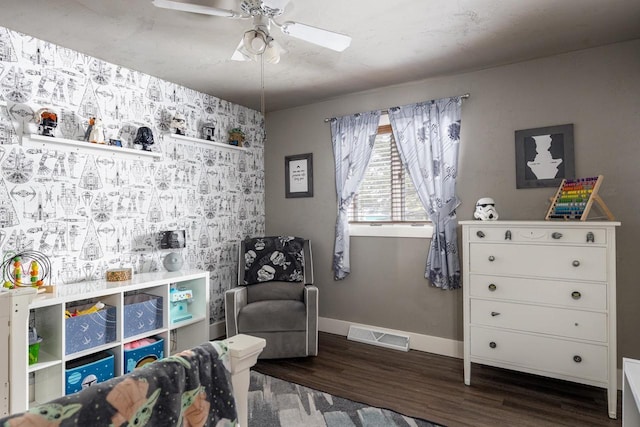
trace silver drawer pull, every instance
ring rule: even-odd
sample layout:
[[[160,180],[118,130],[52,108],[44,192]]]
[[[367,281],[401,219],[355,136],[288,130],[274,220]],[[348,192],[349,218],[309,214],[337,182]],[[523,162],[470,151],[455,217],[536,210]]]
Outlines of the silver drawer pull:
[[[500,314],[501,313],[492,311],[491,314],[492,318],[493,317],[500,315]]]
[[[484,238],[485,237],[485,233],[482,231],[477,231],[476,235],[480,238]]]
[[[507,230],[505,233],[505,240],[512,240],[512,234],[510,230]]]
[[[492,292],[496,290],[497,288],[497,287],[494,283],[488,285],[488,289]]]
[[[574,362],[579,363],[583,362],[582,361],[582,360],[581,356],[577,355],[576,354],[573,358]]]
[[[489,343],[490,348],[494,349],[498,346],[497,345],[496,343],[492,341],[492,342]]]
[[[581,297],[581,293],[578,291],[574,291],[571,293],[571,297],[575,300],[579,300]]]
[[[572,263],[573,266],[575,267],[579,267],[580,265],[580,261],[578,260],[574,260]]]
[[[488,257],[488,260],[491,262],[495,261],[495,257],[492,255]]]
[[[593,232],[588,232],[586,236],[586,241],[589,242],[594,243],[595,241],[595,236]]]
[[[563,237],[562,233],[558,232],[553,232],[552,235],[551,235],[553,239],[561,239]]]

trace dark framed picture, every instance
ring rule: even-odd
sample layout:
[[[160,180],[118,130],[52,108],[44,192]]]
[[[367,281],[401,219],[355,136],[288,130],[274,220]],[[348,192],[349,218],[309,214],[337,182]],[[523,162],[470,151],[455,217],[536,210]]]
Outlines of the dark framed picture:
[[[160,232],[160,249],[168,249],[185,248],[186,244],[185,230],[174,230],[172,231],[164,231]]]
[[[573,124],[560,125],[515,131],[516,157],[516,182],[517,188],[558,187],[564,178],[575,178],[574,149],[574,137]]]
[[[313,156],[311,152],[305,154],[285,156],[285,192],[286,198],[309,197],[313,197]]]

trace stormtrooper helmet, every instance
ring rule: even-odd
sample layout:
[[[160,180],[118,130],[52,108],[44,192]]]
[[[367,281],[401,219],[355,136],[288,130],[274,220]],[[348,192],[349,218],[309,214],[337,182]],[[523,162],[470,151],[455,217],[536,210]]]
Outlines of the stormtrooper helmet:
[[[497,211],[495,207],[495,203],[493,199],[488,197],[484,197],[477,200],[474,214],[474,218],[479,219],[484,221],[493,220],[497,220],[499,216]]]
[[[178,112],[179,113],[176,113],[171,122],[170,127],[175,130],[176,134],[180,135],[184,135],[185,134],[186,124],[186,118],[183,114]]]

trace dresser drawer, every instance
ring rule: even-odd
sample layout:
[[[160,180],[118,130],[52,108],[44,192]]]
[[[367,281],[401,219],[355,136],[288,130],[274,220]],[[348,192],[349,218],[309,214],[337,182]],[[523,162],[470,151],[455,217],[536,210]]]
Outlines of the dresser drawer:
[[[469,262],[470,272],[497,275],[512,275],[595,281],[605,281],[607,276],[606,263],[606,247],[578,247],[543,245],[527,245],[493,244],[471,243],[469,250]]]
[[[596,381],[603,382],[607,381],[608,354],[606,346],[602,345],[574,342],[556,338],[539,336],[472,326],[470,348],[471,356],[501,362],[512,367],[520,367]]]
[[[487,275],[471,274],[469,286],[471,296],[476,297],[500,300],[512,300],[525,302],[555,305],[581,309],[606,310],[607,299],[607,286],[603,283],[575,282],[566,282],[554,280],[519,278]]]
[[[550,242],[556,243],[587,244],[606,245],[606,230],[598,228],[590,229],[570,229],[551,226],[547,228],[496,226],[480,225],[469,227],[469,240],[483,242],[512,242],[516,243],[527,242],[539,242],[543,243]]]
[[[470,319],[472,324],[522,331],[547,334],[564,337],[607,343],[607,315],[603,313],[534,305],[495,301],[470,299]]]

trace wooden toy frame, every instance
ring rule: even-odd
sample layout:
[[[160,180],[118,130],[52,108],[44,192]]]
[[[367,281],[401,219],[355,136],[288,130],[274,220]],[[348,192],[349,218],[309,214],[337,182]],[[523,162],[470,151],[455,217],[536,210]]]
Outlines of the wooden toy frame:
[[[615,218],[598,193],[599,189],[604,177],[600,175],[596,177],[572,179],[563,179],[554,197],[551,201],[551,205],[544,219],[549,220],[557,219],[586,221],[594,202],[597,204],[609,220],[615,220]]]

